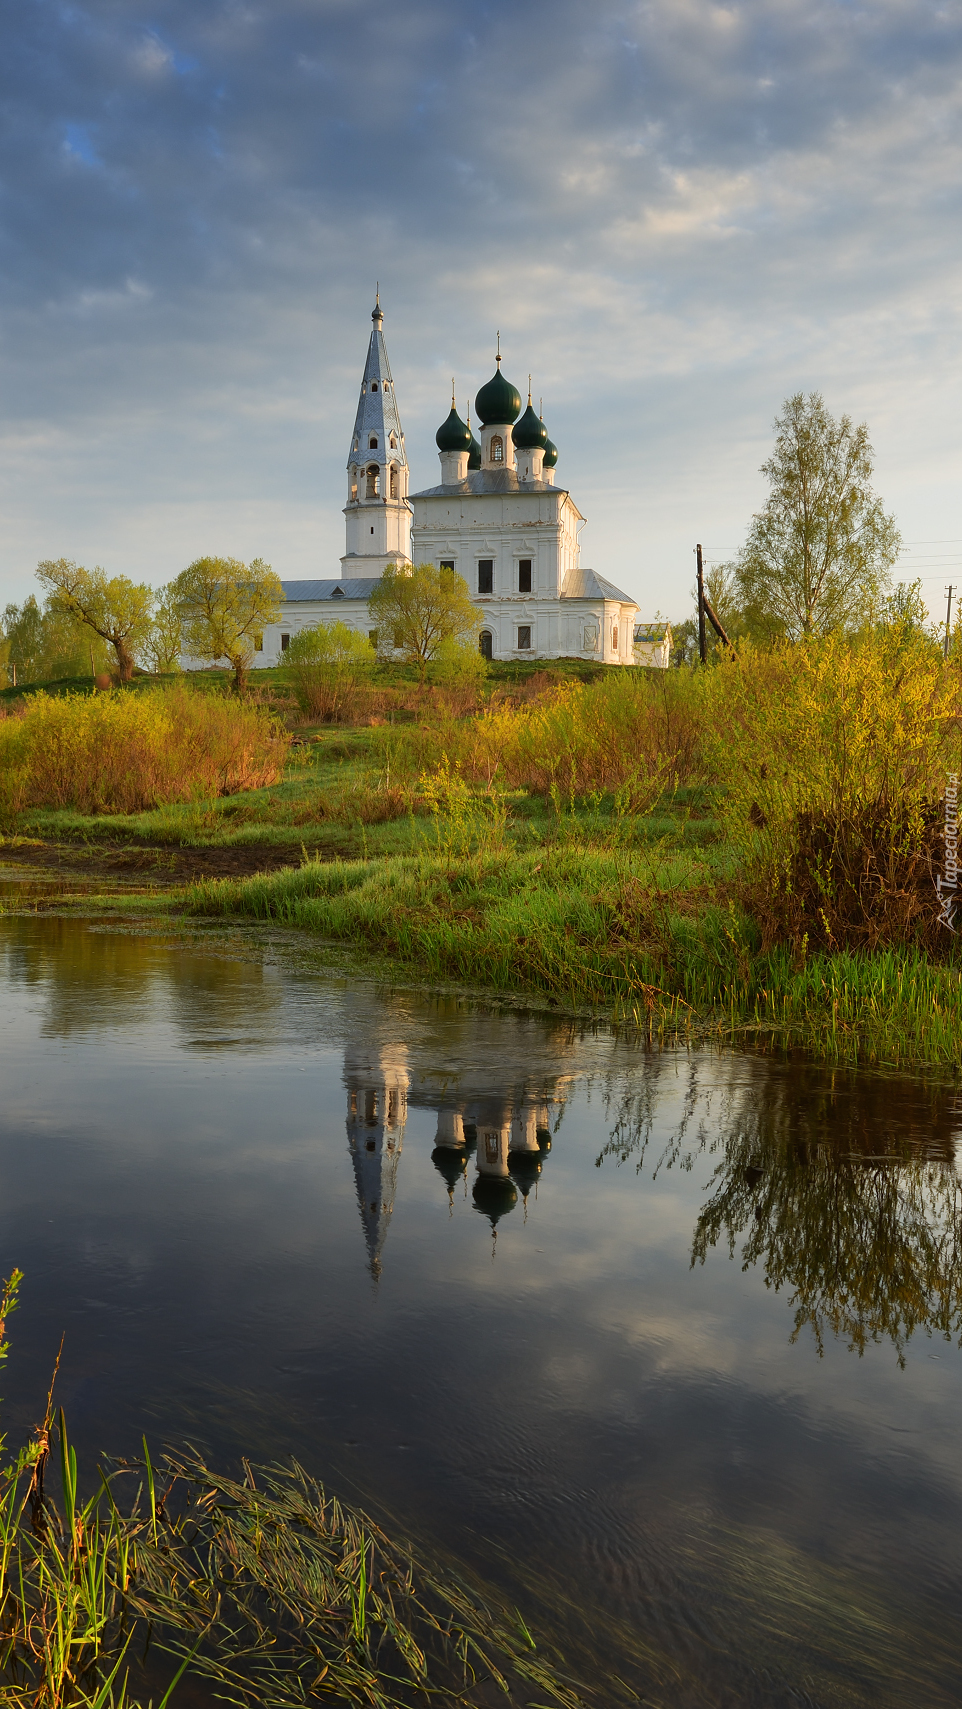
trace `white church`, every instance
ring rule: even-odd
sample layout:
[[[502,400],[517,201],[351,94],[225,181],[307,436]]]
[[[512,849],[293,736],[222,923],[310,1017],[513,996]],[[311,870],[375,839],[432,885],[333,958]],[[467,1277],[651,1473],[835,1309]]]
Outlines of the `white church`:
[[[378,299],[372,314],[373,324],[349,454],[345,553],[339,578],[283,582],[285,601],[279,623],[265,631],[256,664],[278,664],[294,632],[336,619],[361,632],[372,632],[367,599],[387,567],[427,563],[452,568],[465,580],[482,615],[480,649],[488,659],[579,658],[612,664],[668,665],[668,629],[636,629],[637,607],[630,597],[580,562],[579,530],[585,523],[569,492],[554,479],[559,455],[529,397],[523,414],[520,393],[502,374],[500,349],[495,373],[475,398],[481,444],[453,406],[436,435],[441,467],[439,484],[411,494],[405,444],[383,331],[383,315]]]

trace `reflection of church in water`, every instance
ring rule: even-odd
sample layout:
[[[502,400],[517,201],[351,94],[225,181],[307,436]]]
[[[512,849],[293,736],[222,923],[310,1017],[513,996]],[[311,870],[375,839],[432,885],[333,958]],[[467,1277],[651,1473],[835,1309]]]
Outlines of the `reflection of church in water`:
[[[371,1273],[377,1279],[394,1206],[400,1158],[409,1103],[437,1110],[437,1127],[432,1163],[446,1185],[450,1205],[459,1186],[496,1231],[497,1223],[521,1201],[525,1212],[551,1146],[551,1130],[564,1106],[564,1086],[569,1077],[555,1073],[541,1079],[505,1075],[512,1084],[493,1095],[483,1081],[490,1081],[491,1069],[459,1074],[457,1086],[438,1084],[430,1074],[419,1074],[403,1045],[373,1046],[368,1049],[352,1045],[345,1049],[344,1078],[347,1091],[347,1131]]]

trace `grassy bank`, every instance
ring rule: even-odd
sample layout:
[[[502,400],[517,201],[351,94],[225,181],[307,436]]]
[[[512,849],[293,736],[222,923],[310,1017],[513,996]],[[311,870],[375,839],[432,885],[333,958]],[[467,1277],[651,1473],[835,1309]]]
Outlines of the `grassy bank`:
[[[940,914],[934,881],[945,855],[941,800],[947,774],[961,769],[962,673],[923,637],[889,625],[859,636],[766,651],[746,647],[705,672],[600,671],[594,667],[502,671],[466,709],[452,690],[409,682],[404,669],[382,670],[371,691],[382,711],[358,703],[351,726],[311,726],[285,696],[284,673],[264,673],[256,709],[234,702],[237,721],[265,731],[275,772],[235,782],[225,773],[216,791],[182,784],[133,811],[90,811],[93,760],[53,773],[39,744],[23,762],[28,805],[7,814],[9,831],[55,844],[157,852],[156,874],[202,879],[169,903],[191,913],[266,919],[358,946],[413,973],[613,1014],[649,1025],[707,1028],[732,1037],[755,1031],[842,1061],[959,1066],[959,949]],[[14,754],[30,729],[97,722],[76,696],[61,716],[52,702],[9,723],[6,744]],[[229,748],[230,704],[206,672],[196,694],[211,706],[196,723]],[[158,712],[194,690],[184,685],[156,696]],[[118,806],[129,779],[118,759],[113,789]],[[102,772],[102,744],[89,749]],[[131,716],[117,704],[117,729]]]
[[[459,856],[426,853],[394,859],[317,863],[245,880],[199,883],[182,892],[182,906],[191,914],[265,920],[314,932],[396,960],[400,968],[501,992],[530,993],[568,1007],[597,1009],[646,1028],[704,1032],[734,1039],[758,1034],[846,1063],[959,1066],[962,1052],[962,972],[957,964],[938,964],[911,947],[870,952],[814,953],[801,960],[783,945],[762,952],[758,927],[727,893],[733,857],[724,847],[688,853],[661,843],[645,851],[565,845]]]

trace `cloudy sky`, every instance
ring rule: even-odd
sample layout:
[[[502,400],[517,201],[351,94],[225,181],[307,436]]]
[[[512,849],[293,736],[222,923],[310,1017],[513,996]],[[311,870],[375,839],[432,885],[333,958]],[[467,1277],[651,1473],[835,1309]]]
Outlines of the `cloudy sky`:
[[[203,551],[266,557],[283,576],[334,575],[343,545],[344,472],[377,279],[415,489],[436,480],[435,429],[447,411],[452,373],[464,402],[490,374],[499,327],[507,374],[523,390],[529,369],[560,456],[558,475],[587,517],[582,560],[634,594],[646,614],[686,615],[697,539],[718,559],[738,546],[767,489],[759,471],[782,399],[795,390],[821,389],[831,410],[869,421],[878,485],[907,542],[899,574],[922,576],[934,610],[946,579],[962,579],[960,334],[962,330],[962,5],[958,0],[753,0],[725,6],[690,0],[407,0],[77,0],[0,0],[0,598],[22,598],[38,558],[64,556],[160,584]]]

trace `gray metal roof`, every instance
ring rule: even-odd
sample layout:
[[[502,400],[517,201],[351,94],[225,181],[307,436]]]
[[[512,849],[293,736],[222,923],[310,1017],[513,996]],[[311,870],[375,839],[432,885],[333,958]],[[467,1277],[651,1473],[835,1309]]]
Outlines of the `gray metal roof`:
[[[576,567],[568,572],[561,590],[561,597],[571,599],[600,599],[613,600],[636,606],[636,601],[589,568]]]
[[[334,599],[334,603],[338,603],[341,596],[347,599],[367,601],[373,590],[380,582],[381,577],[360,577],[289,581],[282,581],[285,603],[327,601]]]
[[[412,498],[518,493],[567,493],[567,489],[542,481],[521,482],[514,470],[480,470],[469,472],[464,481],[440,485],[412,494]]]

